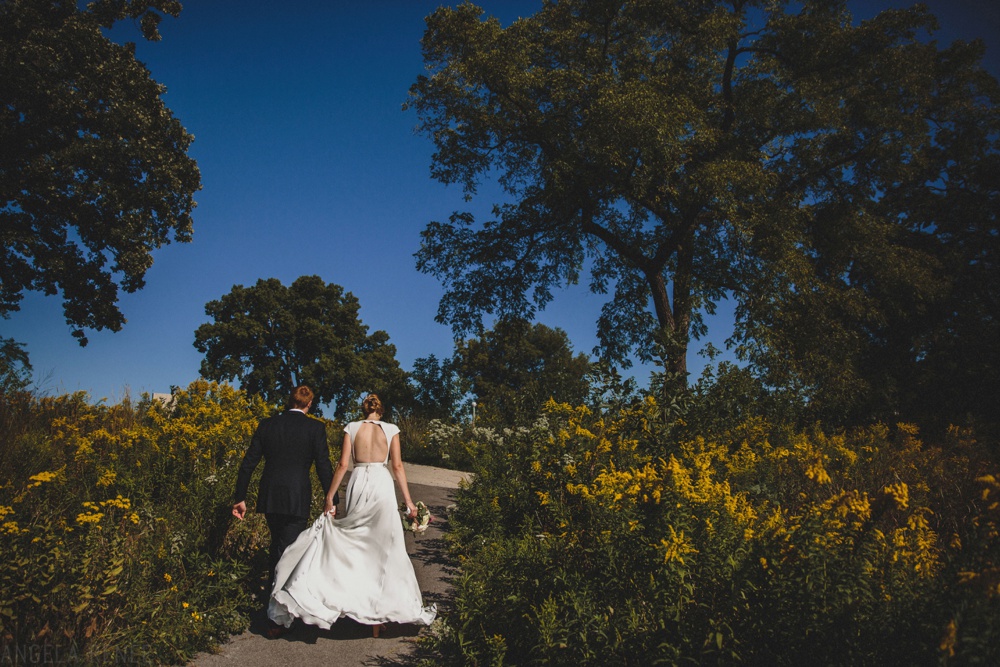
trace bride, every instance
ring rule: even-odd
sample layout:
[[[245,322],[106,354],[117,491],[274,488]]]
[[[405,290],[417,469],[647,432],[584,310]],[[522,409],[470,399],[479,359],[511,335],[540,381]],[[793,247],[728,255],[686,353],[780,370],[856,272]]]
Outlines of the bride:
[[[366,419],[346,425],[341,457],[327,495],[324,513],[285,550],[276,568],[268,615],[277,624],[289,627],[296,617],[309,624],[327,629],[341,617],[347,616],[362,624],[372,625],[375,638],[384,622],[431,624],[436,615],[436,606],[424,607],[415,574],[405,547],[402,523],[397,510],[391,466],[411,518],[416,515],[416,507],[411,499],[400,455],[399,428],[381,420],[383,406],[377,395],[371,394],[361,403]],[[355,466],[347,488],[343,517],[337,519],[333,498],[352,460]]]

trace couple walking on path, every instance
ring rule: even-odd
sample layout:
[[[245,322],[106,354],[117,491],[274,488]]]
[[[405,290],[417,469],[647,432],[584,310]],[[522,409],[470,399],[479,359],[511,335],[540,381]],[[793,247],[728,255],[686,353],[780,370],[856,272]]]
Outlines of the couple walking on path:
[[[270,625],[269,636],[277,636],[297,618],[326,630],[342,616],[372,627],[375,638],[384,622],[431,624],[437,608],[423,605],[420,589],[406,550],[390,467],[398,483],[410,517],[416,514],[400,455],[399,428],[381,420],[383,409],[380,399],[372,393],[361,403],[365,419],[346,426],[342,452],[335,474],[331,468],[324,424],[307,416],[314,395],[307,386],[295,388],[287,411],[262,421],[254,435],[239,470],[233,514],[242,520],[247,510],[245,499],[252,473],[263,457],[265,463],[258,494],[257,511],[265,514],[271,534],[270,561],[271,595],[267,611]],[[313,463],[327,496],[324,511],[310,527],[306,526],[312,493],[309,472]],[[337,516],[338,490],[350,464],[355,465],[347,489],[342,518]]]

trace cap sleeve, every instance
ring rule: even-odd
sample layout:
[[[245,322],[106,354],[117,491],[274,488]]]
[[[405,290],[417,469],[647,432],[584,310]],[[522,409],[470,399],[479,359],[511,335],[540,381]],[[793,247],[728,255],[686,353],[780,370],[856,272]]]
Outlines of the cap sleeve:
[[[384,423],[386,437],[387,441],[391,442],[392,438],[396,435],[400,433],[399,427],[394,424],[388,423]]]

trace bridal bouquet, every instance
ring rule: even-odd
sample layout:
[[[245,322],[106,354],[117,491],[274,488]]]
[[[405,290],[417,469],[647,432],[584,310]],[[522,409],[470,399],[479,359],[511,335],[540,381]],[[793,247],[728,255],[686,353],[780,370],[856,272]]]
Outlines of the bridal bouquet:
[[[402,519],[404,530],[410,531],[418,534],[424,532],[429,524],[433,519],[427,507],[421,500],[415,503],[417,511],[416,516],[411,519],[408,515],[408,509],[405,503],[401,504],[400,509],[403,514]]]

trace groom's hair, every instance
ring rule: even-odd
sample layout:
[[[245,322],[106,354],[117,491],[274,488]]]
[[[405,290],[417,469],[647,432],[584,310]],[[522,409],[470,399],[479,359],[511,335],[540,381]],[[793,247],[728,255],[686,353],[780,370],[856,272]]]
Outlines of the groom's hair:
[[[311,389],[307,385],[302,385],[295,388],[292,393],[289,402],[289,408],[304,409],[313,401],[314,395]]]

